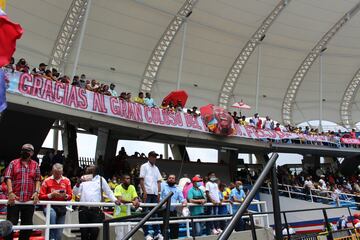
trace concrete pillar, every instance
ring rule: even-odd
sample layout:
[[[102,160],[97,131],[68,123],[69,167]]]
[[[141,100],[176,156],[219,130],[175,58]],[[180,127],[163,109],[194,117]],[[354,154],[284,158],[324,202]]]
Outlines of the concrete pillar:
[[[169,157],[169,151],[168,153],[169,144],[164,144],[164,154],[163,158],[166,159],[170,158]]]
[[[238,151],[235,150],[221,149],[219,150],[218,151],[218,161],[221,163],[228,165],[230,180],[233,181],[234,181],[237,174],[237,167],[239,163],[238,158]]]
[[[109,178],[109,173],[112,161],[113,161],[116,154],[118,139],[111,134],[111,130],[104,128],[98,128],[97,133],[97,143],[96,147],[95,160],[98,167],[101,175],[108,176]]]
[[[190,161],[190,159],[186,149],[185,145],[183,145],[171,144],[170,146],[174,159],[179,160]]]
[[[76,127],[67,122],[64,121],[63,124],[62,138],[64,154],[65,158],[67,159],[66,162],[64,170],[65,173],[70,176],[75,173],[77,167],[78,169],[79,165],[79,159],[77,145],[77,131]]]
[[[317,155],[307,154],[303,156],[302,164],[303,166],[303,170],[308,171],[306,170],[310,168],[316,170],[320,168],[320,156]]]

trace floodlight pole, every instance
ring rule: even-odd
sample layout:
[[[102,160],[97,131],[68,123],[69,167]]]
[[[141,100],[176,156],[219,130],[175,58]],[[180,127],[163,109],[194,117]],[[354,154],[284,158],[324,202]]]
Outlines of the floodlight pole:
[[[260,79],[261,62],[261,44],[259,44],[258,47],[258,56],[257,61],[258,59],[257,66],[257,72],[256,87],[256,91],[255,108],[255,112],[258,113],[259,96]]]
[[[322,122],[323,118],[323,52],[321,52],[319,58],[319,131],[322,132],[323,130]]]
[[[180,89],[181,80],[182,76],[183,61],[184,55],[185,43],[186,39],[187,25],[187,19],[184,19],[183,28],[182,42],[180,58],[179,67],[178,67],[177,90]]]
[[[86,27],[87,21],[89,16],[92,0],[88,0],[87,6],[86,7],[86,11],[80,33],[79,40],[78,49],[77,47],[76,52],[75,59],[71,76],[70,80],[72,81],[75,75],[76,75],[79,58],[81,50],[83,43]]]

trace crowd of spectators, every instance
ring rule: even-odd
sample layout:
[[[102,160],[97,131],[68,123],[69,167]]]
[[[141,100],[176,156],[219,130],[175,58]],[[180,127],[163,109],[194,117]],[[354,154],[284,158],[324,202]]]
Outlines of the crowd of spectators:
[[[278,166],[277,173],[279,183],[285,185],[281,187],[284,190],[283,195],[288,195],[285,191],[289,190],[295,194],[291,194],[291,197],[328,203],[332,201],[339,206],[340,201],[360,202],[360,175],[354,175],[346,177],[339,172],[330,170],[330,168],[325,171],[321,170],[315,171],[311,168],[306,171],[301,171],[299,174],[293,173],[285,166]],[[360,209],[360,205],[358,205],[358,209]],[[289,189],[285,186],[290,186]]]

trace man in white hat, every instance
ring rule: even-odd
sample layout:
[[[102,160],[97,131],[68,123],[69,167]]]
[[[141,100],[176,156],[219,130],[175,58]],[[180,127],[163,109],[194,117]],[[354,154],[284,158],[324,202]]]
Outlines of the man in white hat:
[[[33,200],[35,205],[39,201],[40,181],[40,169],[38,163],[30,158],[34,155],[34,147],[30,144],[26,144],[22,146],[20,158],[11,161],[5,172],[4,176],[8,191],[8,197],[7,220],[11,221],[14,225],[18,225],[19,216],[20,214],[21,221],[21,225],[33,225],[33,221],[34,205],[15,205],[15,200],[22,202]],[[21,230],[20,233],[19,239],[29,239],[32,230]],[[13,239],[12,234],[5,239]]]

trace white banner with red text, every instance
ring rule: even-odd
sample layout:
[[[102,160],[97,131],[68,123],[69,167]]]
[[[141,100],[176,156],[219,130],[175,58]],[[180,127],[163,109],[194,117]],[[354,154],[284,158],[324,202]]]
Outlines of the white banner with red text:
[[[14,72],[16,73],[7,73],[6,76],[8,81],[7,92],[18,94],[50,103],[67,107],[73,109],[95,113],[130,121],[147,124],[166,127],[178,128],[210,133],[208,129],[201,117],[193,117],[192,115],[182,112],[174,112],[158,108],[152,108],[136,103],[123,101],[117,97],[106,96],[99,93],[88,91],[82,88],[46,79],[26,73]],[[298,139],[306,141],[325,142],[333,142],[332,138],[325,136],[313,136],[284,132],[279,132],[271,130],[259,129],[249,126],[243,126],[235,124],[233,136],[256,139]]]

